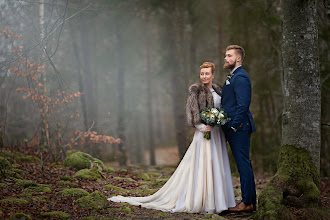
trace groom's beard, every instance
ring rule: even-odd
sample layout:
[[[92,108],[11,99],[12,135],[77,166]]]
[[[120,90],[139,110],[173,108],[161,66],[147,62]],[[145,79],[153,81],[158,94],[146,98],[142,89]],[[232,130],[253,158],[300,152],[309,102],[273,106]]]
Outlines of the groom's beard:
[[[223,68],[223,69],[227,69],[231,70],[235,68],[236,62],[235,60],[235,63],[231,64],[227,63],[224,63]]]

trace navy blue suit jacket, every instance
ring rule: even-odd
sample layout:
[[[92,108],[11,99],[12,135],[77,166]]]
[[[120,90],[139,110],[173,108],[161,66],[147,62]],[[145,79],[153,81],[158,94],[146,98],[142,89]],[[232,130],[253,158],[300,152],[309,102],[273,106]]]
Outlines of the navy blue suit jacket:
[[[221,104],[228,116],[232,119],[224,125],[224,128],[228,130],[232,127],[236,128],[238,130],[255,132],[256,130],[253,118],[249,108],[251,101],[251,82],[248,74],[241,66],[235,70],[231,79],[229,80],[230,84],[226,86],[226,81],[222,89],[222,95]]]

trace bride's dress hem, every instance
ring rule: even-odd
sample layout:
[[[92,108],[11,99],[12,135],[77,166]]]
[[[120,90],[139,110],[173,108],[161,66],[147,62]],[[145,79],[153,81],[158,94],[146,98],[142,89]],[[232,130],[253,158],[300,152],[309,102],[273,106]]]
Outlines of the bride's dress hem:
[[[227,209],[231,207],[229,207],[225,209],[217,211],[209,211],[201,212],[183,211],[178,211],[174,209],[163,209],[156,207],[148,207],[145,205],[141,203],[142,204],[132,204],[131,202],[127,201],[112,201],[112,199],[116,199],[118,197],[123,197],[121,196],[115,196],[113,197],[107,199],[107,200],[112,202],[127,203],[128,203],[135,206],[141,206],[143,208],[157,210],[165,212],[174,213],[182,213],[199,214],[219,214],[224,211],[229,210]],[[133,198],[131,197],[125,197],[128,198]],[[125,198],[124,196],[123,198]],[[234,207],[233,205],[232,207]]]

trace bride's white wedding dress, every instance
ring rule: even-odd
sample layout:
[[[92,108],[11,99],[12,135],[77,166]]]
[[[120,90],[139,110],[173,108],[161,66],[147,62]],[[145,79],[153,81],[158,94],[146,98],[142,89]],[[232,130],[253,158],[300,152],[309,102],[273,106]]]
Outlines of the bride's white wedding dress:
[[[176,170],[162,188],[152,195],[144,197],[131,197],[115,196],[108,199],[115,202],[125,202],[142,207],[170,212],[206,213],[218,213],[236,205],[235,201],[230,168],[224,133],[219,127],[215,127],[212,131],[210,140],[205,140],[203,132],[206,126],[202,124],[198,124],[191,144]],[[210,89],[212,93],[215,107],[220,107],[221,97],[212,89]]]

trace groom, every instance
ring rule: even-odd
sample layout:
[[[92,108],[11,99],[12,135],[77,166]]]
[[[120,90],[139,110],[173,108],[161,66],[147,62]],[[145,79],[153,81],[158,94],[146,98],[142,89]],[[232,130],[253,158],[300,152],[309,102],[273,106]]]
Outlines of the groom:
[[[231,45],[226,48],[226,51],[224,61],[224,69],[228,69],[232,72],[227,76],[226,81],[222,89],[222,96],[221,105],[231,120],[224,125],[223,128],[227,140],[230,146],[237,165],[238,171],[240,175],[242,198],[241,202],[234,207],[229,209],[230,212],[251,212],[256,209],[256,195],[254,177],[250,158],[249,160],[250,141],[251,133],[256,131],[253,118],[249,108],[251,101],[251,82],[248,74],[242,67],[242,62],[245,55],[245,51],[241,46],[235,45]]]

